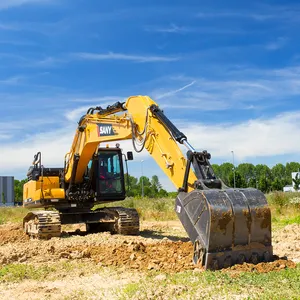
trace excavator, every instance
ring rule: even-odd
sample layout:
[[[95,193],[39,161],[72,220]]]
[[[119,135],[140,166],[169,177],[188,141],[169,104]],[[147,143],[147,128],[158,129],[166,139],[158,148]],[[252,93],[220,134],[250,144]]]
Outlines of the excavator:
[[[145,148],[178,190],[174,205],[174,209],[193,245],[192,262],[199,264],[206,270],[216,270],[246,262],[255,263],[272,261],[273,251],[271,240],[271,212],[264,194],[259,190],[252,188],[231,188],[215,175],[210,163],[211,155],[206,150],[198,151],[189,143],[187,136],[176,127],[154,100],[147,96],[130,96],[125,102],[118,102],[105,108],[100,107],[90,107],[78,123],[70,151],[65,155],[63,168],[45,168],[42,163],[41,152],[37,153],[27,173],[27,180],[23,190],[23,206],[32,209],[23,219],[23,229],[29,236],[41,239],[61,236],[61,224],[86,223],[87,232],[109,231],[112,233],[128,235],[140,235],[140,224],[138,212],[134,209],[120,206],[106,207],[107,203],[120,201],[126,199],[124,160],[127,168],[127,161],[134,159],[131,151],[124,154],[118,142],[131,139],[135,152],[141,152]],[[96,204],[104,204],[104,207],[93,209]],[[188,151],[183,154],[184,147]],[[45,210],[33,209],[40,208]]]

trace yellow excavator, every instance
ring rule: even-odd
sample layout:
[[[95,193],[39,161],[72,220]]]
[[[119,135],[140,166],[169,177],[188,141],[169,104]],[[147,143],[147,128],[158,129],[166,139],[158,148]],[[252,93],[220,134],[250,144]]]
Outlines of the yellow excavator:
[[[118,143],[112,148],[108,143],[126,140],[132,140],[134,150],[140,152],[145,148],[179,191],[174,204],[175,211],[194,246],[193,257],[194,263],[200,264],[206,269],[217,270],[238,263],[250,262],[254,263],[271,261],[273,256],[271,237],[271,213],[264,195],[261,191],[252,188],[238,189],[229,188],[222,181],[216,177],[210,163],[211,155],[206,151],[196,151],[185,136],[167,117],[157,104],[149,96],[131,96],[123,103],[118,102],[105,108],[99,107],[90,108],[85,115],[80,118],[70,151],[66,154],[63,168],[46,168],[42,165],[41,152],[37,153],[27,174],[28,182],[24,185],[23,196],[23,206],[29,208],[44,208],[45,210],[33,210],[24,217],[23,223],[24,231],[30,236],[41,238],[59,237],[61,233],[61,224],[85,223],[88,232],[110,231],[114,233],[129,235],[138,235],[140,222],[137,210],[117,206],[92,209],[95,205],[123,200],[126,196],[123,157],[126,163],[134,158],[132,152],[123,153]],[[185,156],[178,144],[184,145],[188,150]]]

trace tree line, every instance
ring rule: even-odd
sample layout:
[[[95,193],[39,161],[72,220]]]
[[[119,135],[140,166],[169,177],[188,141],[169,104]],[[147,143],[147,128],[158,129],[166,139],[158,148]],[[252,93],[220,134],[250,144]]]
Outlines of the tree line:
[[[226,162],[220,165],[216,164],[212,164],[216,176],[222,179],[227,186],[232,187],[234,186],[234,177],[235,179],[235,186],[238,188],[245,188],[250,187],[257,188],[265,193],[272,191],[282,191],[284,186],[288,185],[292,185],[292,178],[291,173],[300,171],[300,163],[296,162],[291,162],[284,165],[279,163],[272,167],[271,168],[263,164],[254,165],[250,163],[244,163],[240,164],[236,167],[231,163]],[[139,197],[143,195],[149,198],[174,196],[175,192],[167,192],[162,186],[157,175],[155,175],[150,178],[146,176],[136,177],[125,174],[125,183],[128,196]],[[23,185],[28,180],[24,179],[23,181],[15,180],[15,202],[21,202],[23,197]],[[296,188],[300,186],[300,178],[296,177],[294,181]]]
[[[280,163],[270,168],[266,165],[262,164],[254,165],[250,163],[244,163],[240,164],[236,167],[231,163],[224,163],[220,165],[214,164],[212,166],[214,170],[216,176],[222,179],[227,186],[234,187],[234,176],[235,178],[235,183],[237,188],[243,188],[250,187],[257,188],[263,192],[267,193],[271,191],[282,191],[284,186],[288,185],[292,185],[292,172],[298,172],[300,169],[300,163],[296,162],[290,162],[285,165]],[[297,178],[294,182],[296,187],[299,187],[300,182]]]
[[[137,197],[141,196],[150,197],[148,198],[164,197],[168,197],[169,193],[164,189],[163,189],[161,184],[157,175],[153,175],[151,178],[145,177],[147,176],[142,176],[139,178],[129,175],[125,174],[125,184],[127,192],[127,196]]]

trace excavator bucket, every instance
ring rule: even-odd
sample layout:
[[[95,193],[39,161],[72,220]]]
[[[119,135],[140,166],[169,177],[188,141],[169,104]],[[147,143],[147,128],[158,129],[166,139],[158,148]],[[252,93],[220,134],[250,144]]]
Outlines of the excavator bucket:
[[[271,213],[265,197],[263,193],[256,189],[248,188],[246,189],[227,189],[195,190],[189,193],[181,192],[177,196],[175,204],[175,210],[186,231],[194,245],[193,261],[197,264],[201,264],[205,269],[214,270],[225,268],[235,264],[241,264],[245,262],[255,263],[271,261],[273,254],[271,242]]]

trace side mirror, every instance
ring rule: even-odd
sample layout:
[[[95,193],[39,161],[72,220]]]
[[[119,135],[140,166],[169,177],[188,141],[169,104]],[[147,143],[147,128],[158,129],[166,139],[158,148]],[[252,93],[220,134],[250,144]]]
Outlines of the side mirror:
[[[133,160],[133,154],[130,150],[128,153],[127,151],[127,160]]]

